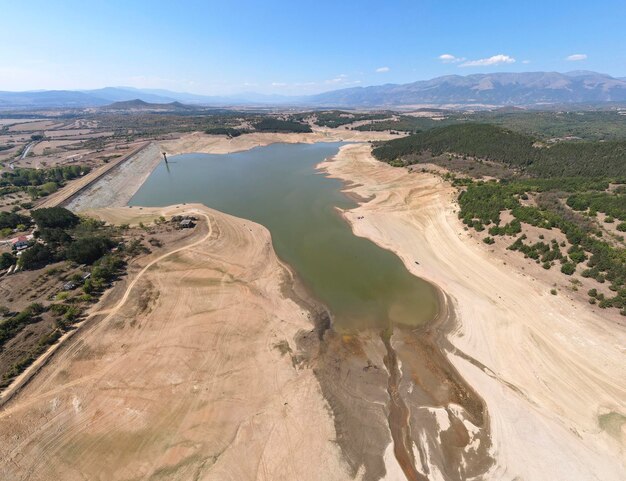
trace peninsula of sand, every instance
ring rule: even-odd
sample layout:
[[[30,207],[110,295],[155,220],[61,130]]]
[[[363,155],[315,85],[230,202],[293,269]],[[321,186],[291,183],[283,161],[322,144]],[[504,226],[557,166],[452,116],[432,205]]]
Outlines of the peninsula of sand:
[[[626,370],[624,326],[567,297],[550,295],[550,282],[522,270],[512,261],[496,256],[464,230],[456,214],[456,191],[435,173],[407,171],[375,161],[368,140],[385,139],[390,135],[323,129],[310,134],[250,134],[231,139],[195,133],[153,146],[130,187],[116,171],[72,197],[73,208],[113,223],[148,224],[159,216],[194,215],[199,221],[192,234],[167,247],[166,251],[141,257],[131,265],[128,277],[104,297],[81,327],[0,410],[0,480],[162,479],[181,480],[438,480],[457,479],[618,481],[626,478]],[[161,153],[229,153],[277,142],[351,141],[318,168],[346,182],[346,189],[364,200],[358,208],[342,213],[356,234],[396,253],[412,273],[440,287],[444,315],[425,328],[390,336],[387,347],[377,334],[338,335],[325,323],[322,309],[299,288],[297,277],[275,255],[269,232],[260,225],[193,204],[154,208],[104,207],[93,190],[115,185],[117,202],[127,202],[159,160]],[[401,410],[389,407],[400,398]]]

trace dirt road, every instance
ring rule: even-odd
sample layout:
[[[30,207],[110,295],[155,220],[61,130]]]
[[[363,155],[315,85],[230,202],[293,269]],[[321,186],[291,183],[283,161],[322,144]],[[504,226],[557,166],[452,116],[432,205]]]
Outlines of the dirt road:
[[[200,221],[193,241],[147,261],[105,318],[74,337],[0,413],[0,480],[159,479],[346,479],[346,465],[334,440],[334,425],[314,374],[292,358],[297,334],[312,328],[306,311],[283,294],[283,280],[290,276],[272,252],[268,231],[260,226],[198,206],[185,206],[184,210],[209,219],[210,228]],[[137,216],[136,209],[115,209],[111,215],[116,218]],[[151,211],[155,217],[183,212],[183,207]]]

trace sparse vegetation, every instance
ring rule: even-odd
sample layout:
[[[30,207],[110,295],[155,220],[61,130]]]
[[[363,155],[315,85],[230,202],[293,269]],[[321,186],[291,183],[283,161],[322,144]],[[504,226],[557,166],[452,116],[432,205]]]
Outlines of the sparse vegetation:
[[[290,120],[283,120],[271,117],[264,117],[253,125],[255,129],[260,132],[294,133],[310,133],[312,131],[309,125]]]

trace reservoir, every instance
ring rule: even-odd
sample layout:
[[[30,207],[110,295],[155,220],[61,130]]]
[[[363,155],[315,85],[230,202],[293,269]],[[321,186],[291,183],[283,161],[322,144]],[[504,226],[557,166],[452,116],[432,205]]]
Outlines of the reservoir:
[[[242,152],[221,155],[187,154],[171,157],[168,164],[160,163],[129,203],[134,206],[162,206],[181,203],[201,203],[214,209],[264,225],[271,233],[274,248],[278,256],[292,268],[315,298],[325,304],[330,312],[334,327],[340,329],[385,328],[391,323],[414,327],[434,318],[438,307],[437,293],[430,284],[410,274],[397,256],[366,239],[354,235],[350,227],[337,210],[353,208],[358,204],[342,192],[343,182],[328,177],[316,170],[316,164],[337,153],[341,143],[318,143],[314,144],[274,144]]]

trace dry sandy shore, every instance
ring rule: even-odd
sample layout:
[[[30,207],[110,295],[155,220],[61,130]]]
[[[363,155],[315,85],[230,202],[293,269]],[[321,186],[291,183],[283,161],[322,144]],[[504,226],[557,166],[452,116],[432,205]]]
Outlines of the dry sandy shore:
[[[409,172],[382,164],[373,159],[368,144],[343,146],[336,158],[321,165],[329,174],[357,184],[350,191],[373,200],[346,214],[356,233],[396,252],[412,272],[435,283],[453,298],[459,324],[449,337],[452,342],[448,355],[461,374],[486,402],[491,424],[492,448],[495,463],[486,479],[561,480],[625,480],[626,416],[626,334],[623,327],[596,314],[584,306],[550,294],[550,285],[539,280],[532,281],[521,272],[492,257],[487,248],[472,241],[455,214],[455,191],[435,175]]]
[[[335,439],[333,422],[312,369],[301,368],[291,354],[296,335],[312,328],[305,310],[284,295],[284,282],[290,275],[276,258],[266,228],[199,206],[189,206],[160,209],[108,209],[98,214],[109,221],[131,222],[189,211],[201,218],[192,238],[156,259],[145,259],[151,266],[133,274],[133,285],[121,285],[113,307],[102,312],[103,319],[91,325],[65,345],[23,392],[0,412],[0,480],[128,480],[132,479],[289,480],[348,479],[347,471]]]
[[[329,330],[321,342],[306,309],[296,302],[290,273],[275,257],[267,230],[260,226],[194,204],[163,209],[116,208],[88,212],[115,223],[146,223],[158,216],[193,210],[201,220],[192,237],[180,245],[168,246],[170,254],[145,258],[112,293],[98,318],[61,348],[48,365],[0,412],[0,480],[158,479],[275,480],[404,479],[388,426],[394,425],[407,443],[404,454],[417,468],[409,479],[467,479],[489,466],[489,473],[476,479],[519,480],[624,480],[624,428],[617,413],[625,414],[624,329],[563,298],[550,295],[547,283],[533,282],[471,240],[454,214],[454,191],[437,177],[390,167],[372,160],[368,143],[345,145],[336,158],[322,165],[330,174],[352,182],[350,190],[371,201],[345,214],[356,232],[398,253],[412,272],[437,284],[449,295],[446,306],[455,311],[456,326],[437,324],[428,332],[396,331],[387,347],[378,332],[343,337]],[[321,130],[310,134],[252,134],[231,139],[193,134],[160,145],[169,154],[188,152],[227,153],[276,142],[367,141],[371,133]],[[445,354],[467,382],[460,380],[426,338],[439,339]],[[407,405],[406,420],[390,414],[390,397]]]
[[[233,138],[228,138],[224,136],[211,136],[200,133],[194,133],[186,135],[174,140],[161,142],[161,146],[164,151],[171,155],[194,152],[202,153],[221,154],[248,150],[255,147],[268,145],[274,143],[306,143],[347,141],[360,142],[366,142],[372,140],[386,140],[399,137],[385,132],[370,132],[352,131],[344,129],[317,128],[312,133],[292,134],[270,133],[252,133]]]
[[[279,142],[288,143],[304,143],[350,141],[364,142],[371,140],[384,140],[398,136],[383,132],[369,132],[351,131],[344,129],[328,129],[322,128],[306,134],[254,133],[233,138],[209,135],[199,132],[184,135],[177,139],[158,143],[152,142],[140,152],[109,171],[67,202],[61,202],[68,208],[77,212],[108,207],[121,207],[126,205],[162,159],[163,151],[171,156],[183,153],[206,153],[221,154],[242,151]],[[88,176],[98,176],[98,172],[92,172],[85,178],[75,181],[62,191],[49,197],[41,203],[40,207],[59,205],[59,199],[65,199],[64,193],[70,189],[76,191],[89,181]]]

